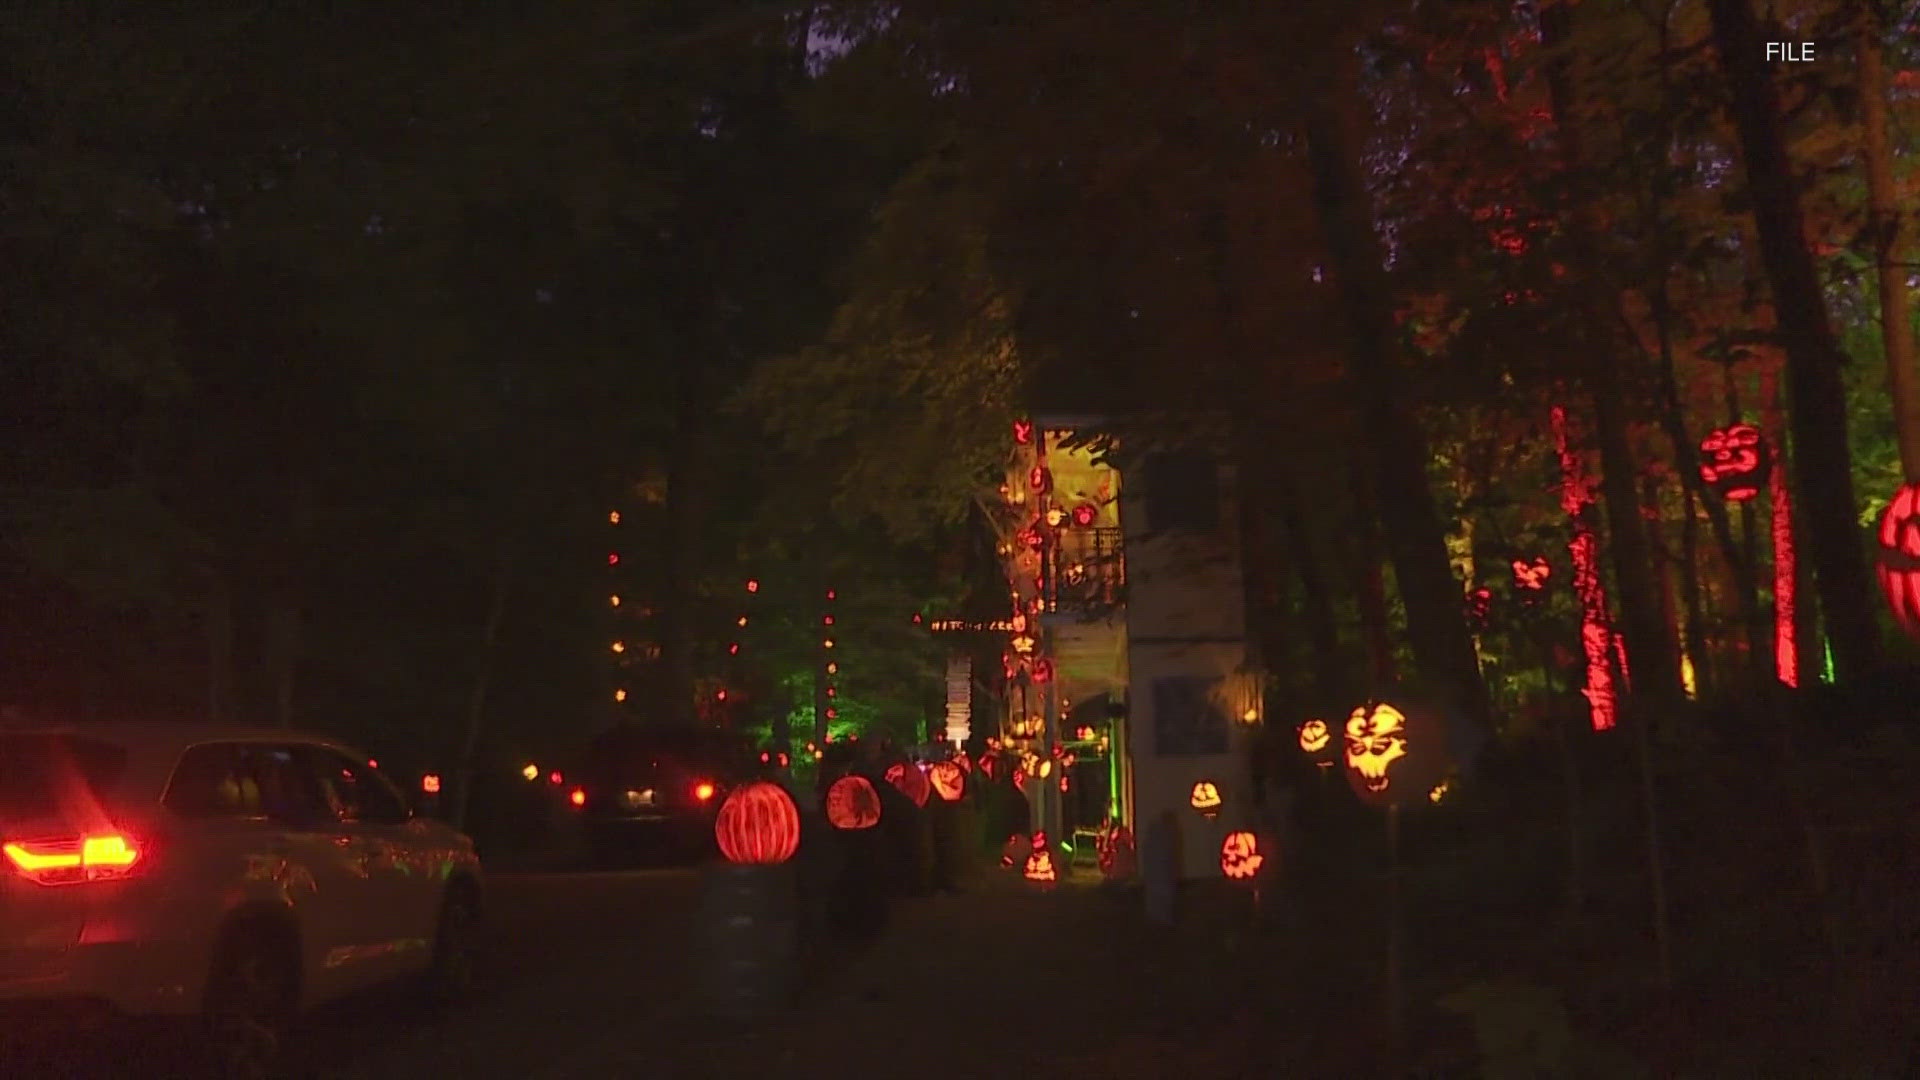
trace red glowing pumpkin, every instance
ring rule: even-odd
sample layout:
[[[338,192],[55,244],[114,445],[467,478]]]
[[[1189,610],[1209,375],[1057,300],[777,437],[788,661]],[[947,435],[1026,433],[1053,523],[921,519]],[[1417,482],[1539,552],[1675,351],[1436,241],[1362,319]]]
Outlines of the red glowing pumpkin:
[[[1909,636],[1920,637],[1920,484],[1906,484],[1897,491],[1880,518],[1876,535],[1877,543],[1876,569],[1880,587],[1897,622]]]
[[[723,802],[716,818],[715,833],[722,855],[731,863],[767,865],[782,863],[793,856],[799,844],[800,822],[797,808],[791,796],[777,784],[760,781],[746,784],[733,790]]]
[[[897,762],[887,768],[884,774],[885,779],[909,798],[919,807],[925,807],[931,793],[931,787],[926,774],[917,766],[910,763]]]
[[[854,774],[836,779],[828,788],[825,798],[825,810],[829,823],[836,828],[844,830],[859,830],[874,827],[880,820],[882,807],[878,793],[866,778]]]
[[[928,771],[927,776],[933,790],[944,801],[950,802],[957,801],[963,797],[965,792],[966,772],[953,760],[944,760],[933,764]]]
[[[1754,498],[1766,485],[1772,466],[1772,452],[1763,434],[1755,425],[1741,423],[1713,430],[1700,443],[1700,475],[1705,484],[1729,501],[1743,501]]]
[[[1534,604],[1545,598],[1552,572],[1551,564],[1543,557],[1536,556],[1530,559],[1515,558],[1510,562],[1513,577],[1512,588],[1515,595],[1523,604]]]

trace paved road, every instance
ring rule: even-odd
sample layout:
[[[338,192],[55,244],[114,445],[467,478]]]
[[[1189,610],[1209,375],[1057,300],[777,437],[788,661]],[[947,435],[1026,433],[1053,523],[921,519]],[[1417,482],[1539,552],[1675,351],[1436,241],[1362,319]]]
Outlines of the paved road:
[[[378,993],[325,1010],[312,1019],[289,1048],[302,1077],[543,1077],[571,1073],[570,1061],[631,1033],[637,1038],[657,1038],[689,1012],[692,952],[687,946],[698,889],[697,872],[685,868],[611,872],[497,876],[490,878],[489,923],[493,941],[484,982],[470,1000],[439,1015],[399,993]]]
[[[493,940],[483,984],[467,1002],[438,1013],[403,986],[329,1006],[304,1020],[289,1046],[289,1061],[296,1080],[344,1078],[554,1078],[584,1074],[596,1061],[644,1056],[646,1045],[682,1029],[692,1010],[689,933],[698,891],[698,872],[684,867],[609,872],[489,875],[489,929]],[[160,1047],[143,1038],[110,1031],[103,1037],[41,1053],[4,1077],[137,1077],[144,1080],[178,1074]],[[684,1075],[679,1069],[626,1071],[621,1076]]]

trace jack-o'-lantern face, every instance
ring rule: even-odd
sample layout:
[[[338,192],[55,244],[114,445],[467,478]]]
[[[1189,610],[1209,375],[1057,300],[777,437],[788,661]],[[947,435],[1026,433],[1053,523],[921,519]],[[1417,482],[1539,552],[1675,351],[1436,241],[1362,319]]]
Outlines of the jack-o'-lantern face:
[[[828,788],[824,801],[826,815],[830,824],[839,829],[854,830],[869,828],[879,823],[882,808],[878,793],[869,781],[858,775],[848,775],[835,780]]]
[[[927,775],[933,790],[943,801],[957,801],[963,797],[965,789],[965,773],[958,764],[949,759],[932,764]]]
[[[1882,592],[1896,620],[1910,636],[1920,637],[1920,484],[1909,484],[1901,487],[1891,499],[1878,524],[1876,569]]]
[[[1258,875],[1266,860],[1256,835],[1250,831],[1241,830],[1229,833],[1223,840],[1220,858],[1221,871],[1228,878],[1234,880],[1249,880]]]
[[[1743,423],[1713,430],[1700,443],[1700,473],[1703,481],[1729,501],[1743,501],[1755,497],[1766,483],[1771,471],[1771,451],[1761,431],[1753,425]]]
[[[1057,872],[1046,833],[1042,831],[1035,831],[1031,841],[1031,848],[1024,865],[1024,875],[1026,879],[1044,887],[1050,887],[1057,879]]]
[[[1345,733],[1345,756],[1347,768],[1360,777],[1367,791],[1376,794],[1388,790],[1392,766],[1407,755],[1406,718],[1398,709],[1387,703],[1372,703],[1355,709],[1347,723]]]
[[[1190,806],[1207,818],[1215,817],[1222,806],[1222,800],[1215,783],[1209,780],[1195,782],[1190,793]]]
[[[1302,751],[1309,754],[1318,754],[1326,750],[1331,741],[1331,734],[1328,726],[1324,720],[1315,718],[1309,720],[1302,724],[1299,730],[1299,745]]]
[[[1532,603],[1544,595],[1551,577],[1551,564],[1543,557],[1536,556],[1530,559],[1512,559],[1513,591],[1523,602]]]

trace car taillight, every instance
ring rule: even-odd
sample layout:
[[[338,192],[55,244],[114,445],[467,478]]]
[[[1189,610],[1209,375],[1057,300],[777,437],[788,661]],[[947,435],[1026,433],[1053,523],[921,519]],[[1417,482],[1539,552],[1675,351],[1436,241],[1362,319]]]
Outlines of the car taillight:
[[[698,801],[705,802],[711,799],[715,793],[715,784],[703,781],[696,784],[693,789],[693,794]]]
[[[105,834],[65,840],[10,841],[0,846],[0,851],[14,872],[41,885],[55,885],[122,878],[129,875],[142,858],[141,845],[121,834]]]

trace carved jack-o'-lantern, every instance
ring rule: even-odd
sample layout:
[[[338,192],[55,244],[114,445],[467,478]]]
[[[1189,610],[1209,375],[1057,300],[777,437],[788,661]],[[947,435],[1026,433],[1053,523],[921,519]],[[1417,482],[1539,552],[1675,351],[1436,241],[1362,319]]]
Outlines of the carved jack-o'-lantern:
[[[1920,484],[1906,484],[1898,490],[1881,516],[1876,534],[1877,544],[1876,569],[1881,590],[1896,620],[1909,636],[1920,637]]]
[[[1028,775],[1025,769],[1020,767],[1016,767],[1013,772],[1011,778],[1014,786],[1021,794],[1025,794],[1026,790]]]
[[[1189,802],[1191,807],[1210,820],[1217,816],[1222,806],[1222,800],[1216,784],[1208,779],[1195,782],[1191,789]]]
[[[715,821],[715,834],[722,854],[729,862],[741,864],[779,864],[792,857],[799,844],[800,821],[797,808],[791,796],[777,784],[759,781],[742,785],[730,793],[722,804]]]
[[[1552,572],[1551,564],[1543,557],[1536,556],[1530,559],[1515,558],[1511,562],[1513,594],[1524,604],[1531,605],[1545,599]]]
[[[854,774],[836,779],[828,788],[825,798],[825,812],[830,824],[842,830],[858,830],[872,827],[880,821],[882,806],[878,793],[866,778]]]
[[[1741,423],[1713,430],[1700,443],[1700,476],[1707,485],[1729,501],[1742,501],[1754,498],[1766,485],[1771,473],[1772,452],[1763,434],[1755,425]]]
[[[1451,766],[1445,726],[1437,712],[1409,705],[1405,707],[1373,700],[1354,710],[1346,723],[1343,744],[1345,771],[1353,791],[1363,802],[1377,807],[1423,801],[1434,787],[1448,776]]]
[[[934,792],[944,801],[952,802],[961,799],[965,792],[966,773],[957,762],[949,760],[934,763],[926,774]]]
[[[1493,594],[1491,588],[1479,587],[1469,591],[1466,595],[1465,612],[1468,623],[1474,630],[1485,630],[1491,621]]]
[[[1258,837],[1252,831],[1238,830],[1227,834],[1222,843],[1220,862],[1222,872],[1229,880],[1248,881],[1259,875],[1267,860]]]
[[[1057,880],[1058,874],[1053,856],[1044,831],[1037,831],[1032,838],[1031,849],[1025,861],[1023,875],[1029,881],[1035,883],[1043,888],[1050,888]]]
[[[1357,788],[1374,795],[1385,793],[1391,786],[1393,766],[1407,755],[1406,717],[1392,705],[1380,701],[1356,708],[1348,720],[1345,731],[1345,759],[1350,778],[1357,778]]]
[[[924,807],[932,791],[926,774],[914,764],[897,762],[888,767],[884,774],[884,778],[914,802],[916,806]]]
[[[1316,718],[1304,722],[1299,729],[1299,745],[1302,751],[1311,756],[1319,756],[1330,748],[1332,741],[1330,729],[1324,720]]]
[[[997,750],[989,750],[980,757],[978,764],[980,770],[989,780],[993,779],[998,765],[999,755]]]

